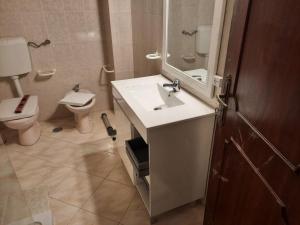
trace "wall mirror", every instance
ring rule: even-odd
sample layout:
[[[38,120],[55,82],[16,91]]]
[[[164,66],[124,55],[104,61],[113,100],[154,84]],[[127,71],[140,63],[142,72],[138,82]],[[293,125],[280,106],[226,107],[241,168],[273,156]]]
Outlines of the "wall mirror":
[[[181,80],[185,87],[200,97],[205,97],[212,98],[214,89],[213,86],[213,76],[216,74],[223,23],[226,0],[164,0],[164,24],[163,47],[163,70],[165,75],[172,79],[177,79]]]

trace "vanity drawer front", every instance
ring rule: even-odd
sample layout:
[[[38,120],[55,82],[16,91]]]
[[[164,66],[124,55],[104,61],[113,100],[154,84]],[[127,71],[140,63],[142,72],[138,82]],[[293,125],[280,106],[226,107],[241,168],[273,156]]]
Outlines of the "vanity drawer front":
[[[130,140],[126,141],[126,150],[128,157],[130,160],[135,170],[136,177],[140,178],[149,175],[149,153],[148,146],[144,141],[142,138],[137,138]]]
[[[133,125],[137,130],[141,136],[142,136],[146,143],[147,143],[147,131],[143,124],[142,123],[130,107],[125,101],[115,88],[112,89],[114,99],[118,104],[128,119]]]

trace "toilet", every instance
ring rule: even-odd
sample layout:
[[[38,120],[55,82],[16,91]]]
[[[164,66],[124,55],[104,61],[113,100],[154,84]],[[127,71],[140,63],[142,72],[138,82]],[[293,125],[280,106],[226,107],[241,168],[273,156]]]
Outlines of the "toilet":
[[[60,102],[60,104],[64,104],[68,110],[75,114],[74,115],[77,130],[81,133],[87,133],[91,132],[92,128],[92,125],[90,119],[90,112],[96,101],[95,96],[95,94],[94,94],[88,90],[84,89],[81,89],[77,91],[78,92],[72,91],[68,92],[65,96]]]
[[[3,122],[7,127],[18,131],[19,143],[26,146],[35,144],[39,139],[41,131],[40,126],[37,120],[39,115],[38,96],[31,96],[30,95],[21,112],[17,113],[15,111],[21,100],[24,95],[19,79],[20,75],[28,73],[32,71],[31,60],[26,40],[22,37],[11,37],[9,38],[0,38],[0,78],[10,78],[15,86],[18,96],[17,98],[3,99],[0,103],[0,122]]]
[[[41,131],[39,122],[37,121],[39,113],[38,98],[37,96],[30,96],[22,112],[17,114],[14,112],[17,106],[22,98],[18,98],[6,99],[0,102],[0,120],[3,124],[9,128],[14,129],[18,131],[19,144],[25,146],[29,146],[35,144],[39,140]]]

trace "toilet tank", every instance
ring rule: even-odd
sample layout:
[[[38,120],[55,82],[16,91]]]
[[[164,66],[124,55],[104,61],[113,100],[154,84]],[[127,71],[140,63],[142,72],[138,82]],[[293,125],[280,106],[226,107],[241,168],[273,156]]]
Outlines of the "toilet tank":
[[[207,55],[205,54],[209,54],[210,45],[211,39],[211,34],[212,26],[210,25],[200,25],[197,30],[198,31],[196,35],[196,49],[197,53]]]
[[[22,37],[16,37],[12,38],[0,38],[0,77],[6,77],[24,74],[30,72],[31,72],[32,68],[31,64],[31,60],[28,47],[27,45],[27,41]]]

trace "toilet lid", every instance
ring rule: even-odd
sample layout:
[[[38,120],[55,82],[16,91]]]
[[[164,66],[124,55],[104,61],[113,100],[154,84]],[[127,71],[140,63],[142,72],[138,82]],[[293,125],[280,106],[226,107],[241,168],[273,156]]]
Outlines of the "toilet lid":
[[[71,92],[65,96],[59,103],[62,104],[64,104],[76,106],[83,106],[95,97],[95,94],[91,93],[77,92]]]
[[[36,96],[30,96],[27,101],[21,113],[16,113],[14,112],[16,108],[20,102],[22,98],[21,97],[17,98],[7,99],[1,101],[0,104],[0,121],[5,122],[3,121],[8,121],[13,120],[26,118],[34,116],[36,109],[38,105],[38,97]]]

